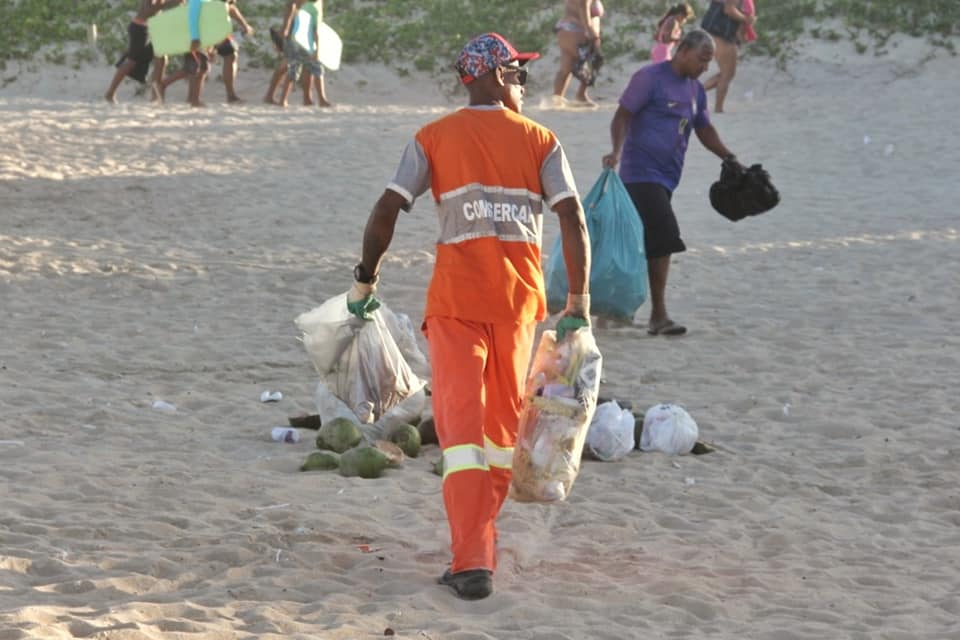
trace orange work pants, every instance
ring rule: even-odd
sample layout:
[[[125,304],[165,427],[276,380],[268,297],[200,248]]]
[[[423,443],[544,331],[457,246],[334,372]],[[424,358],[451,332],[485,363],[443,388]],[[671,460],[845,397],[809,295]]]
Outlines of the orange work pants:
[[[451,534],[452,572],[479,569],[496,570],[496,518],[506,497],[510,482],[513,449],[516,439],[525,378],[531,355],[536,322],[521,325],[481,323],[446,317],[428,317],[425,324],[432,374],[432,398],[436,430],[444,461],[443,494]]]

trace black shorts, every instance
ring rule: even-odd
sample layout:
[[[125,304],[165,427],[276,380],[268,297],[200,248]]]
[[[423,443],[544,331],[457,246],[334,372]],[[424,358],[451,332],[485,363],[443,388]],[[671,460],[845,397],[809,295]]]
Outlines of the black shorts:
[[[135,22],[131,22],[128,27],[129,46],[125,56],[130,59],[139,62],[151,62],[154,56],[152,44],[148,43],[148,30],[146,26]]]
[[[672,193],[660,184],[643,182],[624,184],[641,218],[644,228],[645,251],[647,259],[663,257],[686,251],[686,247],[680,236],[679,226],[671,204]]]
[[[147,26],[132,22],[128,26],[129,45],[128,49],[117,63],[117,67],[122,66],[128,60],[135,62],[135,66],[128,76],[144,84],[151,63],[154,57],[153,47],[148,41]]]
[[[199,73],[206,73],[209,69],[209,60],[206,54],[201,51],[184,53],[183,60],[183,68],[191,75],[196,75]]]
[[[228,38],[220,43],[216,48],[217,53],[221,56],[225,57],[233,55],[237,52],[237,49],[234,42],[232,38]]]

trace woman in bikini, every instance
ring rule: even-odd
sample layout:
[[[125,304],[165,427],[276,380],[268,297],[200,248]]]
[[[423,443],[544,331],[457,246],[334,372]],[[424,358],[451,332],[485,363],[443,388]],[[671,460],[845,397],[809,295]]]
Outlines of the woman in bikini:
[[[554,107],[577,106],[596,107],[595,103],[587,96],[587,85],[581,82],[574,101],[569,103],[564,98],[573,69],[579,57],[579,46],[590,43],[598,50],[600,45],[600,20],[604,12],[601,0],[564,0],[564,16],[556,24],[554,28],[561,53],[561,66],[555,77],[553,99]]]

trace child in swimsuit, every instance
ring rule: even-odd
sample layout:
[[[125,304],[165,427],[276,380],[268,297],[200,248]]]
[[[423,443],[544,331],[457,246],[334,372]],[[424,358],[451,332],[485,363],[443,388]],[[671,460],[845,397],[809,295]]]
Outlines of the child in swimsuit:
[[[693,10],[688,3],[684,2],[669,9],[665,15],[659,20],[655,37],[655,44],[651,51],[651,59],[653,63],[665,62],[672,59],[674,46],[681,39],[683,32],[682,28],[685,22],[695,17]]]

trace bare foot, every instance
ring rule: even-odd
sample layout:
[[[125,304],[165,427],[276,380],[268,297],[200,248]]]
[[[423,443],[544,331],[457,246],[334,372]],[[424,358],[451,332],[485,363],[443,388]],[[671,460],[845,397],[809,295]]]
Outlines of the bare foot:
[[[150,86],[151,90],[152,101],[156,102],[163,103],[165,98],[164,92],[164,88],[161,82],[153,81]]]
[[[588,98],[582,98],[578,97],[577,99],[568,102],[567,106],[574,108],[583,109],[596,109],[598,105],[593,101]]]
[[[317,106],[320,108],[329,108],[334,107],[332,103],[325,99],[318,101]]]
[[[244,101],[239,97],[235,95],[231,96],[228,96],[227,101],[229,103],[243,103]]]
[[[201,101],[196,101],[198,102],[191,102],[191,107],[196,108],[206,108],[207,104]]]
[[[115,97],[114,95],[106,94],[105,94],[104,98],[108,103],[113,104],[118,104],[118,102]]]
[[[287,108],[288,106],[288,102],[285,100],[283,100],[276,104],[282,108]]]
[[[277,104],[277,103],[273,98],[272,96],[266,96],[263,98],[263,102],[267,104]]]

